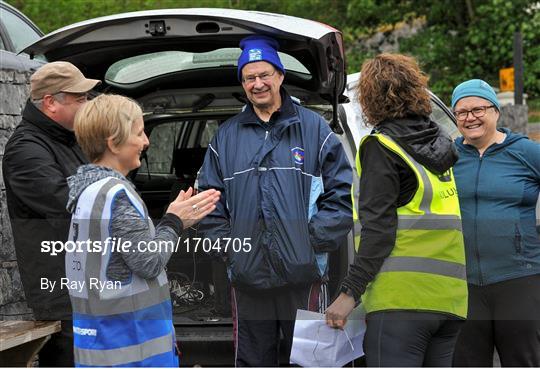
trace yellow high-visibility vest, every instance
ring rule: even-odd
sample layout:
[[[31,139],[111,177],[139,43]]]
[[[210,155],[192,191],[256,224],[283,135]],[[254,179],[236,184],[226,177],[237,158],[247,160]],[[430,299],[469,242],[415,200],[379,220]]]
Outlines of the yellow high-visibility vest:
[[[351,191],[352,195],[355,239],[357,250],[360,246],[360,235],[361,227],[356,208],[360,191],[359,180],[361,176],[360,149],[367,139],[376,139],[387,148],[401,157],[414,172],[418,183],[418,187],[412,199],[405,205],[397,209],[398,223],[395,245],[390,255],[385,260],[379,272],[363,294],[362,301],[367,312],[402,309],[440,312],[448,313],[465,318],[467,314],[467,289],[464,245],[459,204],[453,173],[451,169],[442,175],[434,174],[421,165],[388,136],[378,133],[363,137],[356,158],[356,164],[358,179],[354,181]]]

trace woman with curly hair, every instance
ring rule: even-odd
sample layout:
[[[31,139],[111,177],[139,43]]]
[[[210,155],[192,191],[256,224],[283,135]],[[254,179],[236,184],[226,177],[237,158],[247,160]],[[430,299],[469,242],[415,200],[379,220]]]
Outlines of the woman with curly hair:
[[[366,311],[367,330],[364,340],[367,366],[451,366],[454,347],[461,324],[467,313],[467,287],[465,273],[465,259],[459,206],[452,168],[458,157],[451,138],[429,119],[431,111],[430,99],[427,89],[427,77],[421,72],[414,58],[395,54],[382,54],[363,63],[357,94],[367,124],[374,127],[372,133],[361,141],[356,160],[359,184],[353,187],[354,218],[361,226],[360,236],[356,238],[357,253],[348,275],[342,283],[341,293],[326,312],[327,325],[342,329],[354,307],[361,301]]]

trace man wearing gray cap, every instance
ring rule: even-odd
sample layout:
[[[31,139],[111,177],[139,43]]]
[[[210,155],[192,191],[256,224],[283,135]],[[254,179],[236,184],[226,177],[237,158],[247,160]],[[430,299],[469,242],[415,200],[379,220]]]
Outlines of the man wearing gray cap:
[[[2,167],[5,181],[8,209],[11,222],[18,264],[28,305],[32,308],[36,320],[62,320],[62,332],[53,336],[40,352],[40,366],[73,366],[73,349],[71,323],[71,308],[67,289],[60,287],[61,278],[65,277],[64,254],[52,255],[42,249],[43,241],[66,241],[69,232],[70,216],[65,209],[68,197],[68,189],[66,178],[76,172],[77,167],[87,162],[75,139],[73,128],[74,115],[86,100],[88,92],[101,81],[85,78],[78,68],[67,62],[53,62],[43,66],[31,76],[31,97],[27,102],[22,114],[22,120],[8,141],[5,150]],[[45,288],[42,281],[47,281]]]

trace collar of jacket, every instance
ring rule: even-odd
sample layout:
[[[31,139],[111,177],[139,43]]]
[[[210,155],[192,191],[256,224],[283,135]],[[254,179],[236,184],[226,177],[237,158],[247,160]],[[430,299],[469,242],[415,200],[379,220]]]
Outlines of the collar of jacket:
[[[68,130],[48,117],[42,112],[28,99],[22,114],[23,120],[41,131],[52,139],[63,142],[65,144],[71,145],[76,143],[74,132]]]
[[[283,126],[283,128],[287,127],[292,124],[299,123],[299,122],[293,100],[285,89],[281,86],[280,91],[282,102],[281,107],[277,111],[273,113],[270,119],[272,126]],[[261,125],[260,119],[255,112],[252,104],[248,103],[244,111],[239,116],[240,124],[247,125]]]
[[[488,156],[499,152],[505,149],[517,141],[524,139],[528,139],[527,137],[519,133],[513,132],[509,129],[505,127],[498,127],[497,129],[498,131],[506,134],[506,139],[501,143],[495,143],[488,147],[484,152],[483,156]],[[462,154],[466,153],[466,152],[475,156],[479,156],[478,150],[474,145],[464,143],[464,136],[459,136],[461,137],[456,138],[455,142],[458,149]]]
[[[452,138],[438,125],[427,117],[417,116],[410,116],[403,118],[395,118],[386,120],[380,123],[374,130],[387,135],[397,142],[402,148],[418,162],[434,173],[441,174],[445,172],[453,166],[458,158],[457,151],[453,144]]]

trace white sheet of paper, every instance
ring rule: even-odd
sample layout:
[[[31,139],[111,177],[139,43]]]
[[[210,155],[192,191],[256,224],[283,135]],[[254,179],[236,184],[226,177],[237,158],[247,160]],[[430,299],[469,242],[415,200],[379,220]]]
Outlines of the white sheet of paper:
[[[347,363],[363,355],[363,340],[366,328],[365,321],[365,312],[361,305],[350,314],[344,330],[327,327],[324,314],[302,310],[297,311],[290,362],[305,367],[341,367]]]

